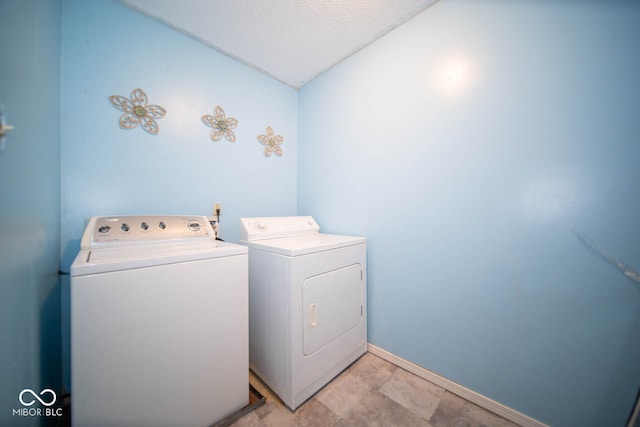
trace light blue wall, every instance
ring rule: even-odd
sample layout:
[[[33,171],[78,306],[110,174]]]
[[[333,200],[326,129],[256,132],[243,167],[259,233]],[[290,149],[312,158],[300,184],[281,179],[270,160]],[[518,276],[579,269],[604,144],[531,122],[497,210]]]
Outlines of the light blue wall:
[[[640,284],[626,277],[585,242],[640,270],[640,83],[640,2],[568,2],[444,0],[305,86],[299,92],[298,214],[313,214],[326,232],[362,234],[369,238],[369,336],[372,343],[532,417],[555,426],[623,425],[634,401],[640,379]]]
[[[61,151],[62,215],[61,227],[62,269],[67,271],[77,253],[86,218],[96,215],[194,214],[211,216],[214,202],[222,202],[220,238],[234,242],[239,239],[239,217],[296,215],[297,121],[297,91],[125,6],[117,0],[64,0],[63,14]],[[159,135],[146,134],[140,127],[130,130],[122,130],[117,123],[121,113],[108,102],[111,95],[129,96],[134,88],[143,88],[152,104],[160,105],[167,110],[166,116],[158,120]],[[210,129],[201,122],[201,115],[212,115],[216,105],[240,122],[235,130],[236,142],[210,141]],[[62,294],[64,370],[65,386],[70,387],[69,360],[69,308],[68,281],[64,281]],[[264,134],[268,125],[284,137],[282,157],[265,157],[256,136]]]
[[[39,425],[39,417],[13,417],[12,410],[24,407],[18,401],[19,392],[29,387],[37,392],[45,387],[61,392],[60,357],[60,319],[58,274],[60,217],[59,151],[60,73],[61,2],[50,0],[2,0],[0,4],[0,38],[2,45],[0,64],[0,102],[4,105],[7,123],[17,128],[6,135],[4,151],[0,151],[0,426]]]
[[[115,0],[65,0],[63,13],[62,92],[62,220],[63,268],[68,269],[79,248],[79,241],[87,218],[94,215],[155,214],[191,214],[210,215],[215,201],[222,202],[221,238],[235,242],[239,237],[239,218],[243,216],[276,215],[294,215],[296,210],[297,120],[297,92],[290,88],[168,27],[132,10]],[[158,120],[159,134],[154,137],[140,129],[121,130],[117,123],[121,113],[107,99],[112,95],[129,96],[134,88],[143,88],[151,103],[167,109],[166,117]],[[209,140],[210,129],[201,122],[201,115],[212,114],[215,105],[220,105],[228,116],[238,118],[237,143]],[[256,138],[270,125],[283,138],[283,156],[266,158]]]

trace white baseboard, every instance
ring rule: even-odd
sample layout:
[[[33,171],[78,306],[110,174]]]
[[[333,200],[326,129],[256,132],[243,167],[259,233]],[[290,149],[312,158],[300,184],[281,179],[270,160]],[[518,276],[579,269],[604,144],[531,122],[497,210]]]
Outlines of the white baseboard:
[[[368,344],[368,351],[430,382],[443,388],[451,393],[456,395],[480,407],[498,415],[522,427],[550,427],[543,423],[471,390],[445,378],[435,373],[406,360],[372,344]]]

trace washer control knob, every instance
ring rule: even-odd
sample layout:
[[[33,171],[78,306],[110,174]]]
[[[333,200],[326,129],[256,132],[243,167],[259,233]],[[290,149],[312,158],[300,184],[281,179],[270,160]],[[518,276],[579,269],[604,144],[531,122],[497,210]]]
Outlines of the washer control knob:
[[[107,225],[103,225],[98,228],[98,232],[102,234],[106,234],[110,232],[111,227]]]
[[[143,222],[140,224],[140,228],[145,231],[149,229],[149,224],[145,222]]]
[[[196,232],[200,230],[201,228],[201,226],[199,222],[195,221],[189,221],[187,224],[188,229],[193,232]]]
[[[267,226],[266,222],[262,221],[257,221],[255,224],[256,228],[263,231],[266,230]]]
[[[166,223],[162,221],[160,221],[158,225],[158,227],[162,230],[166,229],[167,227]]]
[[[127,223],[123,223],[120,228],[123,232],[127,232],[129,231],[131,227]]]

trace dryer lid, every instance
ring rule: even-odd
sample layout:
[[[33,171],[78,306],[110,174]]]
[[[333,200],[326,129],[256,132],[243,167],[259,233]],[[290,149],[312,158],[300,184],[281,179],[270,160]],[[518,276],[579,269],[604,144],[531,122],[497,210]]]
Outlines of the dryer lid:
[[[304,235],[318,233],[320,228],[312,216],[294,216],[292,217],[268,217],[246,218],[240,218],[241,224],[240,240],[245,241],[252,241]]]
[[[241,244],[245,244],[251,248],[258,249],[287,256],[298,256],[360,244],[366,244],[366,238],[362,237],[314,233],[311,234],[278,238],[248,241],[240,241]]]

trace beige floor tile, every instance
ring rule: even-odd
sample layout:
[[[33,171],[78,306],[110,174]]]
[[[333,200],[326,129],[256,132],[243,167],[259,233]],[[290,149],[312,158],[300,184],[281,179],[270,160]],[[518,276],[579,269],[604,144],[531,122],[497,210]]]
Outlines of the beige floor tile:
[[[295,411],[295,418],[294,422],[296,427],[333,427],[340,419],[340,417],[334,413],[319,401],[312,398]]]
[[[372,389],[367,384],[357,377],[352,375],[348,372],[344,372],[322,389],[315,397],[318,400],[337,415],[343,417],[361,400],[365,393]]]
[[[427,422],[403,406],[392,400],[376,390],[371,390],[365,394],[358,404],[343,418],[339,422],[335,427],[430,427]]]
[[[259,407],[254,411],[258,417],[262,419],[278,407],[278,405],[282,406],[283,404],[278,402],[276,399],[272,398],[267,398],[266,402],[263,405]]]
[[[518,427],[512,423],[465,400],[371,353],[367,353],[295,411],[291,411],[254,373],[250,374],[251,383],[266,399],[265,404],[236,422],[233,427],[406,427]]]
[[[359,378],[369,385],[372,389],[379,389],[391,376],[396,369],[399,369],[395,365],[371,353],[366,353],[346,370],[347,372]]]
[[[233,427],[266,427],[266,426],[254,411],[248,414],[230,426]]]
[[[269,427],[286,427],[295,426],[295,414],[290,411],[289,409],[282,405],[276,405],[268,414],[261,419],[264,424]]]
[[[454,426],[459,418],[463,408],[464,408],[466,401],[463,399],[449,392],[445,391],[435,411],[429,421],[433,427],[450,427]]]
[[[436,409],[444,393],[444,389],[402,369],[397,369],[389,379],[380,389],[381,392],[391,399],[428,421],[432,416]]]
[[[462,409],[459,420],[455,425],[455,427],[517,427],[515,424],[499,416],[477,406],[471,403],[467,402]]]

